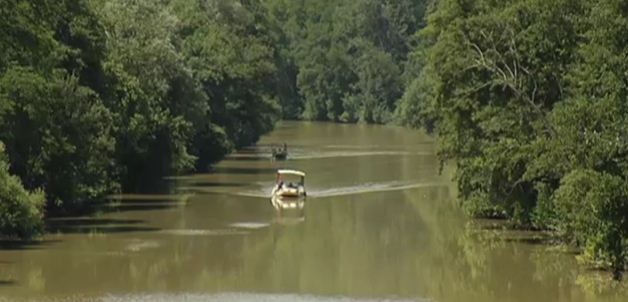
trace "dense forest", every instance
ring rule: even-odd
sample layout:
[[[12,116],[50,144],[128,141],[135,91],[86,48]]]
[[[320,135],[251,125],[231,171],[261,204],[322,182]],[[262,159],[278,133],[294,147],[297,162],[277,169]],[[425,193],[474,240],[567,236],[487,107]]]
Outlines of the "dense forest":
[[[26,237],[41,230],[41,216],[77,212],[113,192],[146,190],[154,180],[171,173],[205,169],[232,149],[253,143],[265,132],[271,130],[281,111],[276,99],[281,83],[278,72],[281,59],[274,31],[260,2],[178,0],[174,1],[128,0],[95,1],[79,0],[46,1],[7,0],[0,3],[0,138],[3,144],[0,171],[3,175],[0,229],[2,233]]]
[[[393,123],[430,130],[438,139],[438,152],[443,164],[455,164],[460,203],[470,216],[508,219],[513,227],[551,231],[560,239],[582,249],[582,260],[592,266],[611,268],[618,278],[628,263],[628,107],[628,38],[628,5],[622,1],[546,0],[358,0],[354,1],[232,0],[5,0],[0,7],[0,234],[25,238],[41,233],[44,215],[75,212],[115,191],[142,191],[164,175],[205,169],[235,148],[254,143],[280,119],[300,119],[342,122]]]
[[[418,127],[434,127],[439,139],[439,154],[442,160],[456,162],[459,198],[465,210],[474,216],[508,218],[517,227],[551,230],[566,241],[582,248],[582,260],[599,267],[612,267],[617,278],[625,268],[628,255],[628,144],[627,138],[628,106],[627,56],[628,5],[623,1],[543,0],[507,1],[478,0],[474,1],[441,0],[427,18],[427,26],[418,34],[422,44],[414,50],[414,57],[420,58],[421,69],[406,90],[398,108],[399,117],[406,123]]]

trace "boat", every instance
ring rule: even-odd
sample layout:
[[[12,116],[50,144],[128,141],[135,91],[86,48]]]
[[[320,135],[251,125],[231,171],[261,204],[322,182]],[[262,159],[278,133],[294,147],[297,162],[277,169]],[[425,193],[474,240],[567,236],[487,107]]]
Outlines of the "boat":
[[[280,196],[271,196],[271,203],[276,210],[281,212],[285,211],[294,210],[303,210],[305,205],[305,198],[288,198]]]
[[[271,194],[273,198],[297,198],[306,196],[305,183],[305,173],[301,171],[284,169],[277,170],[276,182],[274,186]],[[294,180],[290,182],[290,179],[293,179],[298,177],[298,181]]]
[[[284,142],[283,147],[279,146],[274,146],[276,145],[271,146],[271,150],[273,159],[279,160],[283,160],[287,159],[288,155],[288,153],[287,144],[285,143]]]

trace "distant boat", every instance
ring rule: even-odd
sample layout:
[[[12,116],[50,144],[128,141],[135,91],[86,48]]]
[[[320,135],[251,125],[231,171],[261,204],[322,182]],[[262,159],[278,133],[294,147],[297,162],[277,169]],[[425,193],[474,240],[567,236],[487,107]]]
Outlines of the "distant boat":
[[[287,144],[285,143],[284,142],[283,147],[277,146],[272,146],[271,149],[272,155],[274,159],[279,160],[283,160],[287,159],[288,155],[288,153]]]

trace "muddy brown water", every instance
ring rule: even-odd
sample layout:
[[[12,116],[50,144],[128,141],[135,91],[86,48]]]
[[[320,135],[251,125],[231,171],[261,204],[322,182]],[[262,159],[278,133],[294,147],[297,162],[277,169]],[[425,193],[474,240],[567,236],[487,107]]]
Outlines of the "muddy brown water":
[[[31,300],[40,301],[313,301],[628,301],[627,283],[608,283],[608,275],[579,266],[573,253],[551,245],[539,234],[507,231],[465,218],[454,199],[456,193],[447,167],[440,173],[433,139],[421,132],[394,127],[296,122],[284,122],[255,146],[233,154],[216,166],[212,173],[167,178],[170,194],[114,196],[112,210],[93,217],[55,219],[49,222],[49,234],[36,243],[0,242],[0,301]],[[307,199],[303,203],[272,204],[269,196],[277,168],[291,168],[306,171]],[[270,144],[287,142],[290,156],[287,161],[270,161]]]

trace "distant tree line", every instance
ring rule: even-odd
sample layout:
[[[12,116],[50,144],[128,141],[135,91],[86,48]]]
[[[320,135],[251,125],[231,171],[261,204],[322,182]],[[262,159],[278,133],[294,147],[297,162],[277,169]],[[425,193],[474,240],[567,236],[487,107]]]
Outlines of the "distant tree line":
[[[345,1],[323,0],[312,1],[266,0],[270,19],[280,27],[281,36],[278,46],[283,56],[284,63],[283,74],[293,86],[285,90],[282,98],[283,118],[349,122],[387,123],[393,121],[396,105],[403,93],[405,84],[412,76],[413,68],[409,55],[419,41],[414,34],[424,25],[425,0],[365,0]]]
[[[437,135],[439,159],[455,165],[461,205],[473,217],[507,218],[516,227],[551,231],[583,251],[582,259],[595,266],[612,268],[617,277],[626,268],[628,257],[628,44],[628,6],[624,1],[546,0],[360,0],[351,1],[305,0],[7,0],[0,2],[0,135],[4,147],[0,151],[0,233],[27,237],[40,231],[44,204],[47,212],[71,212],[116,190],[139,190],[154,177],[205,168],[235,148],[253,143],[280,118],[343,122],[394,123],[429,129]]]

